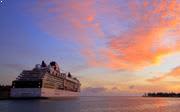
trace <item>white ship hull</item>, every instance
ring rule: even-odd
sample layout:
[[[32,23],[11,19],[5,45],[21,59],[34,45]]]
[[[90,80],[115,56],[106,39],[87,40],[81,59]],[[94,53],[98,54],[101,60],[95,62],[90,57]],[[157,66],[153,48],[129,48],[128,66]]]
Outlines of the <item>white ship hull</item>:
[[[50,89],[48,88],[12,88],[11,90],[11,94],[10,94],[12,98],[57,98],[72,97],[78,97],[80,94],[80,92],[73,92],[65,90]]]

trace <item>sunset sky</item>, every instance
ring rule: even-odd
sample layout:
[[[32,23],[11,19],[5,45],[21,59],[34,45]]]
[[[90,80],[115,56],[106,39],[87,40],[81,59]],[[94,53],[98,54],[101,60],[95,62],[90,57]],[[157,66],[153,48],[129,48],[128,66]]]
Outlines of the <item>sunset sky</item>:
[[[44,60],[48,63],[53,60],[60,64],[60,67],[65,71],[69,71],[75,76],[79,78],[82,84],[82,95],[140,95],[146,92],[156,92],[160,91],[167,92],[180,92],[180,0],[3,0],[0,4],[0,82],[3,84],[11,84],[11,81],[15,79],[23,69],[32,69],[36,63],[37,64]]]

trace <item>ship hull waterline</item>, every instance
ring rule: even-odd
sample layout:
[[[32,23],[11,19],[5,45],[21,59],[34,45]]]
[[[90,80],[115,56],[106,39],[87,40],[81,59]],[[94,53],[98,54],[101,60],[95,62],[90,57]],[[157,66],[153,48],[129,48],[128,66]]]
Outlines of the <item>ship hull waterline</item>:
[[[10,97],[13,99],[42,99],[57,98],[78,98],[80,94],[80,92],[75,92],[64,90],[51,89],[47,88],[12,88],[11,91]]]

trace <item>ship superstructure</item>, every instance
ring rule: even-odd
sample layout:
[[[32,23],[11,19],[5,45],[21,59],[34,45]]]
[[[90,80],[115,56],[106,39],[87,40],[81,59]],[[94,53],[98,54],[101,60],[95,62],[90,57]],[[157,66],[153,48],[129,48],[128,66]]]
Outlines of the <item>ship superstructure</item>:
[[[53,61],[48,65],[47,65],[43,60],[41,64],[37,64],[32,70],[25,70],[12,82],[11,97],[16,98],[28,98],[35,97],[40,98],[59,97],[72,97],[79,96],[80,92],[80,81],[76,78],[72,76],[70,72],[66,73],[61,72],[61,71],[57,63]]]

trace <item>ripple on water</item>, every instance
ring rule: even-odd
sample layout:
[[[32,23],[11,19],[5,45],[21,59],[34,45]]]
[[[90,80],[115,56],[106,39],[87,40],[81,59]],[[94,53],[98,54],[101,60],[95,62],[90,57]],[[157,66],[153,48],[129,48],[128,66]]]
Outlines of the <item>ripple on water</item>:
[[[15,100],[9,101],[3,100],[5,101],[0,101],[0,112],[178,112],[180,109],[180,99],[176,98],[152,98],[132,97],[81,97],[78,99],[56,100]]]

